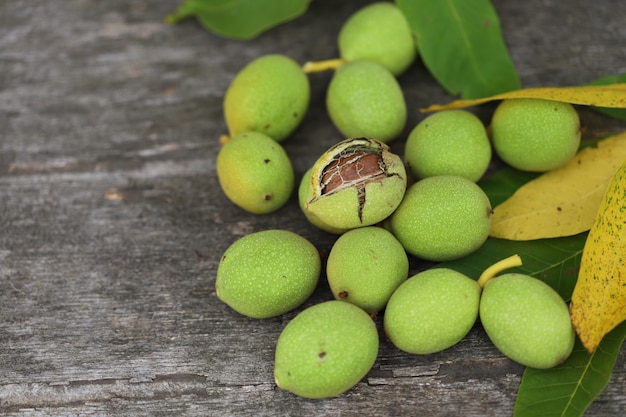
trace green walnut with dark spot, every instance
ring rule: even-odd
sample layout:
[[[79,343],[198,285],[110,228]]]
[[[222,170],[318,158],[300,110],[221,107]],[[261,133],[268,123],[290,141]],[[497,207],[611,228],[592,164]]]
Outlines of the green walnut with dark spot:
[[[332,300],[311,306],[301,312],[287,324],[281,333],[276,344],[274,373],[275,381],[278,387],[302,397],[316,399],[338,396],[356,385],[371,369],[377,357],[379,344],[378,330],[370,316],[357,306],[342,301]]]
[[[306,179],[311,183],[303,189],[308,191],[301,206],[308,219],[315,219],[314,224],[323,224],[325,229],[342,231],[376,224],[391,215],[401,202],[406,189],[406,171],[400,157],[390,151],[387,145],[374,139],[366,138],[351,138],[338,143],[332,147],[317,160]]]
[[[287,202],[293,191],[295,179],[294,172],[289,157],[281,145],[267,135],[257,132],[246,132],[229,139],[222,147],[218,153],[216,167],[218,179],[223,192],[233,203],[249,212],[256,214],[264,214],[273,212],[280,208]]]
[[[358,306],[373,316],[384,309],[392,293],[408,278],[409,264],[407,255],[403,247],[389,231],[381,227],[369,226],[348,231],[339,237],[332,247],[327,259],[326,274],[331,291],[336,299],[348,302]]]
[[[286,56],[278,54],[272,54],[259,57],[244,67],[236,76],[231,83],[226,92],[223,105],[225,119],[231,137],[247,131],[254,131],[263,133],[278,141],[286,139],[299,125],[303,119],[308,109],[310,97],[310,86],[308,78],[298,63]]]

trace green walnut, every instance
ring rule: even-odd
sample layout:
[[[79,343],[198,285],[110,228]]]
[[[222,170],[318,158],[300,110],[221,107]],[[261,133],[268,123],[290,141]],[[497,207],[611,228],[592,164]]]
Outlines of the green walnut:
[[[327,110],[332,122],[345,137],[369,137],[387,143],[399,136],[406,125],[407,109],[403,93],[395,77],[384,67],[371,61],[361,60],[342,64],[335,72],[327,89],[326,102]]]
[[[218,153],[216,165],[217,174],[220,185],[225,194],[233,203],[249,212],[256,214],[265,214],[275,211],[280,208],[287,202],[293,191],[295,180],[294,172],[289,157],[281,145],[267,135],[257,132],[246,132],[229,139],[222,147]]]
[[[491,217],[492,211],[489,199],[482,189],[475,183],[466,178],[458,176],[442,175],[423,179],[410,186],[402,202],[391,216],[388,223],[392,232],[410,254],[426,260],[435,261],[445,261],[461,258],[477,250],[487,239],[491,225]]]
[[[319,253],[313,244],[303,237],[290,231],[277,229],[257,232],[245,236],[234,242],[224,253],[219,262],[215,287],[218,298],[239,313],[254,318],[268,318],[283,314],[301,305],[312,293],[317,285],[321,271],[321,261]]]
[[[276,54],[270,54],[258,58],[251,62],[240,71],[232,81],[226,92],[223,105],[225,120],[231,137],[250,130],[263,133],[278,141],[286,139],[299,125],[303,119],[308,109],[310,97],[310,86],[308,78],[297,63],[287,56]]]
[[[331,300],[312,306],[302,311],[287,324],[281,333],[276,344],[274,373],[275,381],[278,387],[302,397],[316,399],[338,396],[356,385],[371,369],[377,357],[379,344],[378,334],[375,324],[368,314],[358,307],[341,301]]]
[[[387,337],[395,346],[404,351],[417,354],[430,354],[449,348],[464,338],[474,325],[478,315],[481,288],[476,281],[456,271],[446,268],[433,268],[414,275],[398,287],[389,300],[384,315],[384,327]]]
[[[475,182],[483,176],[489,165],[492,154],[490,141],[485,127],[481,120],[473,114],[464,110],[445,110],[431,115],[422,120],[410,133],[406,142],[404,159],[415,179],[422,179],[428,177],[440,175],[455,175],[465,177]]]
[[[484,283],[479,310],[480,320],[487,334],[496,347],[509,358],[525,366],[541,369],[550,368],[562,363],[571,354],[574,345],[575,335],[567,305],[558,293],[544,282],[530,276],[517,273],[510,273],[491,278]]]
[[[511,166],[523,171],[542,172],[558,168],[573,158],[579,148],[581,134],[579,117],[574,107],[569,103],[540,99],[509,99],[501,102],[493,114],[490,127],[492,140],[495,152],[502,160]]]
[[[349,62],[360,60],[367,60],[375,62],[383,66],[396,76],[404,72],[416,59],[417,49],[410,27],[404,15],[393,2],[377,2],[364,7],[352,15],[343,25],[338,36],[338,45],[341,58]]]
[[[384,308],[392,294],[408,277],[409,263],[407,255],[403,247],[389,231],[380,227],[370,226],[348,231],[339,237],[332,247],[327,259],[326,274],[331,291],[336,299],[349,302],[360,307],[368,313],[374,316]]]
[[[367,138],[352,138],[340,142],[331,148],[316,161],[310,172],[310,176],[306,178],[311,184],[303,187],[308,192],[301,206],[307,218],[314,219],[313,224],[322,224],[326,230],[347,230],[376,224],[391,215],[401,202],[406,189],[406,171],[400,157],[390,152],[388,146],[376,140]]]

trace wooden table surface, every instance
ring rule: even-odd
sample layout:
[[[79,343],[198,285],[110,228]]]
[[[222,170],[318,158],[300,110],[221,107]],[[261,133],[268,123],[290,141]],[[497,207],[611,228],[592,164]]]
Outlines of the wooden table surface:
[[[169,27],[163,18],[177,7],[179,1],[151,0],[1,0],[0,5],[0,414],[11,416],[79,416],[111,415],[136,416],[263,416],[317,415],[332,416],[511,416],[523,368],[502,356],[491,344],[478,324],[460,344],[440,353],[422,356],[404,354],[383,340],[375,367],[357,387],[334,399],[304,400],[275,387],[272,376],[274,346],[281,329],[301,308],[332,298],[324,278],[313,296],[298,310],[273,319],[255,320],[240,316],[216,298],[214,284],[219,257],[233,241],[251,232],[274,228],[290,229],[311,240],[324,253],[336,238],[309,225],[300,212],[295,197],[279,212],[257,217],[233,206],[221,192],[214,172],[219,137],[225,131],[221,103],[229,82],[246,63],[265,53],[284,53],[301,62],[336,57],[336,35],[345,18],[367,2],[316,0],[304,16],[248,42],[225,39],[209,33],[193,20]],[[626,73],[626,1],[590,1],[500,0],[495,2],[506,42],[525,87],[577,85],[608,74]],[[324,108],[324,95],[330,73],[311,74],[312,102],[305,122],[285,145],[299,179],[321,152],[342,138],[332,126]],[[407,131],[424,117],[417,108],[451,100],[418,61],[401,79],[410,109]],[[585,416],[621,416],[626,408],[626,354],[623,348],[608,387],[589,408]],[[602,136],[626,130],[626,124],[580,108],[586,136]],[[485,106],[474,110],[486,121],[494,107]],[[401,153],[405,135],[391,147]],[[425,266],[412,259],[412,272]]]

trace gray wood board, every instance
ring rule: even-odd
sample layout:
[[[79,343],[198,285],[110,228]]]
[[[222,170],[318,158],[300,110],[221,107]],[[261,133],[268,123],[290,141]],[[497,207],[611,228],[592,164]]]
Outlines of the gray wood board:
[[[301,62],[336,57],[336,34],[348,15],[367,2],[315,0],[306,15],[247,42],[225,39],[209,33],[193,20],[169,27],[163,20],[180,2],[152,0],[0,1],[0,372],[0,412],[10,416],[81,415],[168,416],[350,415],[511,416],[523,368],[499,354],[478,324],[461,343],[443,352],[425,356],[404,354],[383,340],[374,369],[352,390],[336,398],[317,401],[302,399],[276,388],[272,378],[274,345],[282,327],[302,308],[332,298],[324,279],[305,306],[275,319],[254,320],[238,315],[218,300],[213,289],[219,257],[233,241],[251,232],[273,228],[287,228],[311,240],[323,253],[329,250],[335,237],[314,228],[303,218],[294,195],[286,207],[271,215],[255,216],[236,208],[223,196],[214,173],[219,135],[226,131],[221,108],[223,93],[234,76],[250,60],[267,53],[284,53]],[[608,74],[626,73],[626,2],[495,1],[504,36],[525,87],[577,85]],[[301,128],[284,144],[299,178],[321,152],[342,138],[330,122],[323,105],[330,73],[311,74],[312,106]],[[451,100],[419,61],[400,78],[410,109],[406,133],[425,116],[416,109]],[[608,387],[588,409],[587,416],[618,416],[626,407],[626,359],[622,349]],[[601,136],[624,131],[626,124],[580,108],[586,136]],[[494,106],[475,109],[486,122]],[[401,154],[404,138],[394,143],[391,149]],[[413,258],[412,272],[426,266]]]

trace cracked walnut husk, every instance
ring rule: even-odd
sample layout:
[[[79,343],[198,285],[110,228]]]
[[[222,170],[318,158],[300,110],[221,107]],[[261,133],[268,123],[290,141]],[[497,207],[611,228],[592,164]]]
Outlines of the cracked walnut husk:
[[[377,140],[369,138],[351,138],[342,141],[332,147],[319,158],[304,178],[306,188],[301,207],[307,217],[317,226],[329,231],[340,232],[360,227],[376,224],[388,217],[399,205],[406,190],[407,181],[406,170],[400,157],[390,152],[387,145]]]

